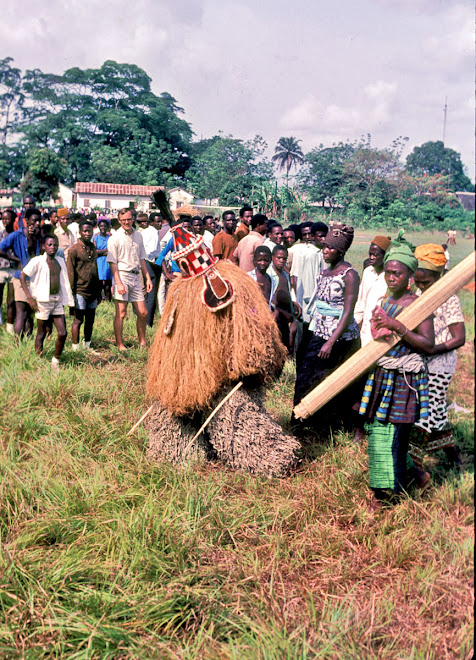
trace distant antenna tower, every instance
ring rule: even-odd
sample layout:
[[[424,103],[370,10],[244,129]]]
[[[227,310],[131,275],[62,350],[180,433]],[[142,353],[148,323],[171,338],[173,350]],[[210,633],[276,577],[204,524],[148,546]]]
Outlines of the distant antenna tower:
[[[445,143],[446,130],[447,114],[447,97],[445,97],[444,115],[443,132],[443,143]]]

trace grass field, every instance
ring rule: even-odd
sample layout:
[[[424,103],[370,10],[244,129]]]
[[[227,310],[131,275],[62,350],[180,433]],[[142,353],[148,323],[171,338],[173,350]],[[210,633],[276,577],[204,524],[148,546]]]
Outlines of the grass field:
[[[460,367],[452,385],[450,399],[472,411],[453,415],[455,430],[465,461],[461,473],[446,468],[441,455],[428,461],[435,483],[426,493],[413,492],[393,509],[377,514],[369,513],[365,446],[355,446],[347,435],[340,433],[323,445],[308,448],[298,469],[288,479],[268,479],[230,472],[219,465],[171,466],[150,464],[145,457],[146,432],[143,427],[128,438],[128,431],[149,405],[144,396],[145,352],[136,348],[132,313],[126,321],[127,354],[121,354],[112,346],[112,305],[100,305],[93,343],[101,355],[94,357],[72,352],[68,339],[60,375],[51,374],[49,363],[54,346],[48,341],[45,358],[36,357],[30,339],[17,344],[0,328],[0,472],[0,657],[9,658],[131,658],[342,659],[469,659],[472,655],[473,625],[473,542],[474,306],[472,293],[463,290],[461,297],[468,324],[468,342],[460,352]],[[268,394],[268,408],[285,427],[291,410],[293,367],[289,362],[280,380]],[[356,265],[364,260],[371,232],[359,232],[348,259]],[[472,242],[462,240],[450,249],[452,266],[472,250]],[[414,240],[442,242],[445,236],[417,234]]]

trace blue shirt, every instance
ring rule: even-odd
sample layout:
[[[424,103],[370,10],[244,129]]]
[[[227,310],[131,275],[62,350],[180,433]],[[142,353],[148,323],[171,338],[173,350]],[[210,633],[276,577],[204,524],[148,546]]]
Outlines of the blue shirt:
[[[99,280],[112,280],[112,272],[109,265],[107,261],[107,254],[102,256],[98,256],[97,261],[98,272]],[[100,250],[107,249],[107,244],[110,237],[108,234],[106,237],[101,236],[101,234],[98,234],[93,237],[93,241],[99,251]]]
[[[23,229],[20,229],[9,234],[4,240],[0,242],[0,250],[5,251],[11,248],[16,257],[18,257],[23,267],[29,263],[31,257],[28,252],[28,240],[24,233]],[[40,256],[40,245],[38,241],[36,241],[36,256]],[[14,277],[19,278],[20,276],[20,271],[16,271]]]
[[[174,246],[173,243],[173,239],[172,237],[162,250],[159,255],[156,261],[156,265],[161,266],[164,260],[168,253],[172,251]],[[175,261],[171,258],[171,272],[180,273],[180,269]]]

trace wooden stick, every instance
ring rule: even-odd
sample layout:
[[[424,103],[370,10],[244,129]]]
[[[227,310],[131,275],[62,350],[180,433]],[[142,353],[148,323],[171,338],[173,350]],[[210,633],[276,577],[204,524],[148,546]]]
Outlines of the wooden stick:
[[[146,418],[151,412],[154,406],[154,404],[152,404],[149,408],[136,423],[127,434],[127,437],[131,435],[136,429]]]
[[[195,435],[189,443],[183,452],[185,455],[194,442],[208,425],[212,419],[219,410],[243,384],[243,381],[241,381],[237,384],[233,388],[213,410]]]
[[[359,350],[300,401],[294,409],[294,413],[297,418],[305,419],[316,412],[366,371],[393,346],[399,342],[400,338],[395,333],[390,341],[377,341],[373,340]],[[473,279],[475,275],[475,254],[474,252],[436,282],[416,300],[398,315],[398,319],[411,331],[415,328],[449,298]]]

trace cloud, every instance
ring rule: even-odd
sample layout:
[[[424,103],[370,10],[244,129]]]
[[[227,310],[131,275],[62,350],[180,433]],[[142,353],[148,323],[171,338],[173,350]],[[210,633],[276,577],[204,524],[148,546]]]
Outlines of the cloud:
[[[473,0],[369,0],[363,4],[351,0],[289,3],[282,0],[154,0],[3,0],[0,36],[4,56],[14,56],[14,65],[22,70],[36,68],[57,74],[72,66],[97,68],[107,59],[137,64],[152,78],[152,88],[157,94],[166,91],[174,95],[198,137],[208,137],[221,131],[246,139],[259,132],[271,144],[284,134],[294,134],[310,147],[321,142],[355,139],[368,132],[385,146],[398,135],[408,135],[414,143],[441,138],[442,108],[447,95],[449,108],[447,134],[466,162],[473,164],[473,114],[468,98],[473,93]]]
[[[375,132],[380,130],[391,122],[398,88],[396,82],[376,81],[367,85],[352,105],[343,105],[332,103],[325,105],[312,94],[307,94],[292,107],[285,111],[280,120],[280,127],[290,132],[315,134],[316,132],[323,135],[341,133],[342,137],[357,137],[363,132]]]

